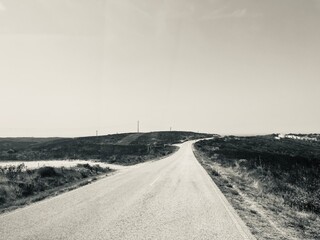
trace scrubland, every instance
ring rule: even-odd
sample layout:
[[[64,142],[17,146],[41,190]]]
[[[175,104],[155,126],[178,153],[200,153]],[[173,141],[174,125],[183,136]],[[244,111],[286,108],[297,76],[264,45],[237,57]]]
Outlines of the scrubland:
[[[216,138],[212,140],[204,140],[195,144],[195,152],[200,162],[218,186],[238,212],[258,239],[319,239],[320,233],[320,147],[319,141],[308,141],[288,138],[276,139],[274,134],[269,136],[241,137],[229,136]]]
[[[89,137],[71,138],[0,138],[0,161],[18,161],[69,160],[75,159],[80,160],[93,160],[97,162],[109,163],[121,165],[132,165],[146,161],[159,159],[175,152],[179,148],[173,144],[183,142],[189,140],[203,138],[211,135],[206,134],[187,132],[169,131],[171,132],[128,133]],[[94,166],[87,164],[79,164],[75,167],[44,167],[33,169],[27,169],[25,164],[17,166],[0,167],[0,212],[22,206],[27,204],[89,183],[113,171],[108,168],[104,168],[98,165]]]
[[[80,164],[74,167],[66,168],[62,167],[58,168],[54,167],[43,167],[36,169],[27,169],[22,163],[21,165],[4,167],[0,168],[0,213],[9,210],[37,201],[41,200],[49,196],[57,195],[59,193],[73,189],[77,187],[85,185],[94,181],[100,177],[112,172],[111,168],[103,168],[98,165]]]

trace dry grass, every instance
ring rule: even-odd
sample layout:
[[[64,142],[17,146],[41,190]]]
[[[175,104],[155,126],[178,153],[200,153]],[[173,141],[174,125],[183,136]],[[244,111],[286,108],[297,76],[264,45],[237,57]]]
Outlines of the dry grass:
[[[304,211],[286,203],[285,198],[263,188],[265,184],[276,184],[271,182],[267,183],[261,182],[256,176],[261,169],[249,171],[244,169],[238,164],[231,166],[225,166],[217,161],[218,155],[209,155],[196,150],[195,152],[199,161],[226,197],[236,210],[240,216],[248,226],[257,239],[320,239],[320,221],[319,214],[309,211]]]

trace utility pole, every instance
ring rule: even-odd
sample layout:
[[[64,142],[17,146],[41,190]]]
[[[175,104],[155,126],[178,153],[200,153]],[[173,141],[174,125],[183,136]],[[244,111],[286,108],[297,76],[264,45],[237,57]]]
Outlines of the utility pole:
[[[172,127],[170,127],[170,131],[172,131]]]
[[[96,130],[96,136],[98,136],[98,130]]]
[[[139,125],[139,121],[138,119],[137,126],[137,130],[138,134],[140,129],[139,128],[140,126]]]

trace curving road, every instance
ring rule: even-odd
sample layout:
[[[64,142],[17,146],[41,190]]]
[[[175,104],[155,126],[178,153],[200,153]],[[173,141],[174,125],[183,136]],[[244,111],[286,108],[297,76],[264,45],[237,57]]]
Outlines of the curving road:
[[[254,239],[244,224],[211,179],[197,161],[192,152],[192,141],[180,145],[180,150],[174,154],[162,160],[144,163],[133,167],[121,170],[116,174],[98,181],[94,183],[9,213],[0,215],[0,239],[7,240],[15,240],[24,239],[28,240],[65,239],[75,240],[124,239],[217,239],[229,240],[246,239]]]

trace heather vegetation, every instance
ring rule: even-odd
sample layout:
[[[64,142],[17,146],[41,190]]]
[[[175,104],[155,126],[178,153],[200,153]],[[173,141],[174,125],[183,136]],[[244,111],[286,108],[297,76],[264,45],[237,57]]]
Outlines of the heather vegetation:
[[[199,160],[216,183],[245,220],[259,239],[286,239],[295,238],[312,239],[319,234],[320,198],[320,142],[287,138],[277,138],[277,135],[269,135],[265,136],[243,137],[229,136],[200,141],[195,144]]]

